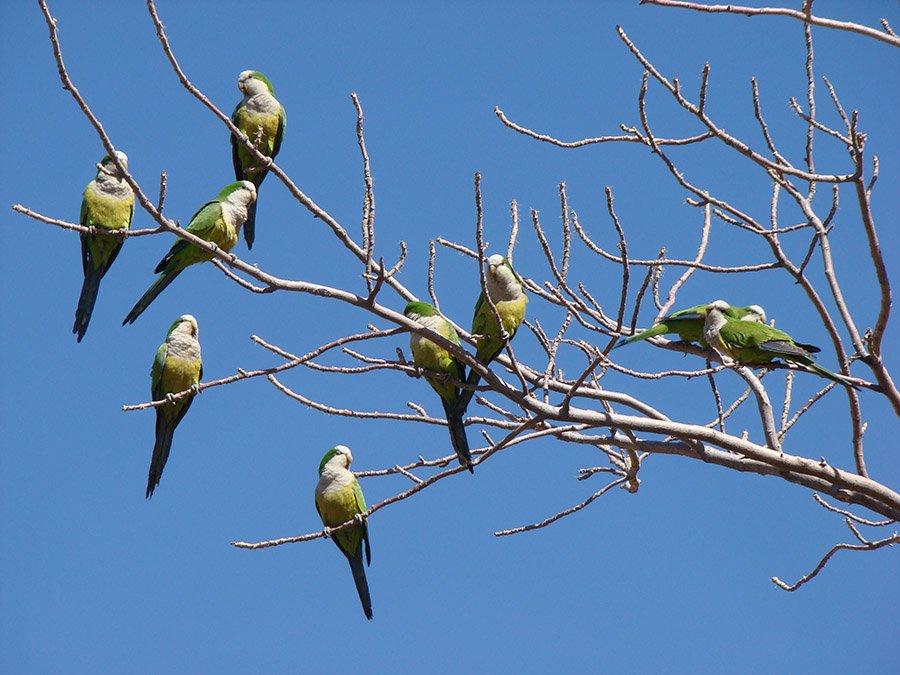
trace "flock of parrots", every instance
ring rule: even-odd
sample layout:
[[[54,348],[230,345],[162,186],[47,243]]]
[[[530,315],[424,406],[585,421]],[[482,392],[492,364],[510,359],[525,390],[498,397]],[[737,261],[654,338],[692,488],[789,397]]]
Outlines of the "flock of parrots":
[[[764,310],[760,306],[734,307],[721,300],[672,313],[644,331],[621,339],[614,348],[663,334],[677,335],[683,340],[714,348],[724,361],[760,366],[781,358],[840,384],[856,388],[851,381],[816,364],[813,355],[820,348],[794,341],[788,334],[767,325]],[[146,492],[148,499],[160,481],[172,443],[174,431],[190,406],[203,373],[197,319],[185,314],[172,323],[151,367],[152,399],[170,401],[156,408],[156,434]],[[366,618],[374,616],[363,564],[363,547],[367,565],[371,557],[367,526],[362,516],[367,507],[358,481],[349,469],[353,457],[348,447],[338,444],[322,457],[314,501],[325,528],[349,562]],[[242,225],[248,250],[254,242],[257,193],[269,166],[259,161],[232,135],[232,156],[237,181],[227,186],[191,218],[186,230],[228,252],[236,245]],[[487,259],[486,289],[491,303],[481,293],[476,303],[471,332],[477,341],[476,359],[486,365],[494,360],[517,331],[525,316],[527,299],[521,280],[505,257],[494,254]],[[463,419],[480,377],[446,349],[413,332],[410,345],[415,364],[440,397],[446,415],[452,444],[461,465],[475,473]],[[243,71],[237,82],[243,96],[230,118],[265,157],[274,158],[280,149],[287,118],[269,80],[258,71]],[[134,193],[123,177],[122,169],[127,170],[127,155],[116,152],[118,163],[108,156],[102,158],[96,178],[85,189],[80,217],[81,225],[106,230],[128,230],[134,211]],[[73,327],[79,343],[86,333],[100,284],[119,252],[125,238],[83,233],[81,237],[84,280]],[[133,323],[154,299],[189,265],[211,260],[212,255],[179,238],[154,270],[159,276],[124,319],[123,324]],[[428,303],[414,301],[407,304],[403,314],[459,346],[461,342],[453,325]],[[329,529],[353,520],[354,524],[332,533]],[[189,394],[176,398],[172,395],[190,390]]]

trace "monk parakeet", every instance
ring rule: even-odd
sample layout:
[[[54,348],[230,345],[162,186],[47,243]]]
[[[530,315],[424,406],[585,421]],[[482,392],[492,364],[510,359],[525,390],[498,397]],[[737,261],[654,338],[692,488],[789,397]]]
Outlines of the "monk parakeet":
[[[697,342],[706,347],[706,340],[702,337],[707,305],[703,304],[677,311],[662,318],[650,328],[634,335],[622,339],[612,348],[614,349],[655,336],[665,334],[678,334],[681,340],[689,342]],[[731,319],[750,321],[758,323],[766,323],[767,319],[763,308],[758,305],[752,305],[745,307],[734,307],[730,306],[723,312]]]
[[[705,339],[717,352],[731,358],[744,365],[767,365],[777,358],[801,365],[821,376],[840,384],[857,389],[855,385],[844,377],[834,373],[815,363],[810,348],[819,351],[816,347],[795,342],[787,333],[767,325],[746,321],[737,321],[728,317],[725,311],[728,305],[722,299],[708,304],[704,328]]]
[[[284,108],[275,97],[272,85],[266,77],[257,71],[248,70],[240,73],[237,86],[244,96],[231,115],[232,122],[254,143],[259,134],[259,141],[255,146],[264,155],[274,159],[279,152],[286,124],[286,116]],[[252,181],[258,190],[267,173],[262,167],[260,162],[249,153],[242,143],[233,136],[231,138],[233,161],[236,179]],[[251,249],[255,238],[255,226],[256,204],[252,204],[248,210],[248,215],[244,228],[246,245]]]
[[[447,418],[452,444],[461,465],[474,473],[466,434],[462,419],[462,412],[458,408],[460,393],[459,386],[451,382],[425,375],[425,379],[440,396]],[[447,350],[428,339],[415,333],[411,333],[410,346],[415,364],[423,369],[448,375],[459,382],[465,381],[465,366]],[[421,324],[457,345],[461,344],[456,330],[433,306],[427,303],[414,301],[407,304],[403,314],[408,318]]]
[[[79,221],[81,225],[109,230],[128,229],[132,221],[134,210],[134,195],[131,187],[124,179],[112,159],[107,154],[100,162],[102,168],[98,172],[95,179],[88,184],[84,192]],[[124,239],[113,237],[81,234],[81,243],[84,280],[75,315],[73,330],[79,343],[86,333],[98,292],[101,280],[110,268],[121,250]],[[119,162],[127,169],[128,158],[124,152],[116,152]]]
[[[191,219],[185,230],[207,241],[213,243],[226,252],[231,250],[237,242],[241,226],[247,218],[248,208],[256,199],[256,189],[250,181],[238,181],[225,187],[214,200],[206,203]],[[142,296],[123,321],[123,325],[133,323],[154,299],[187,267],[193,264],[212,260],[212,254],[194,246],[180,238],[162,259],[153,272],[162,274]]]
[[[496,253],[487,259],[486,289],[500,316],[503,328],[511,339],[515,335],[525,316],[527,300],[521,280],[505,257]],[[499,355],[505,344],[500,338],[500,328],[495,319],[489,303],[481,292],[476,303],[472,325],[472,334],[479,336],[477,340],[476,357],[483,364],[487,365]],[[459,411],[460,416],[464,413],[474,393],[474,389],[463,389],[460,394]],[[468,385],[476,386],[481,378],[475,370],[471,370],[466,381]]]
[[[202,375],[201,349],[198,339],[198,322],[192,315],[183,315],[172,324],[163,343],[158,350],[151,369],[151,391],[153,400],[163,400],[169,395],[188,390],[198,385]],[[146,497],[150,498],[160,481],[162,473],[169,455],[175,429],[191,405],[195,393],[193,393],[156,408],[156,437],[149,471]]]
[[[319,465],[319,480],[315,489],[315,504],[325,528],[339,526],[355,518],[359,523],[330,535],[332,539],[348,560],[365,615],[369,620],[373,618],[372,605],[363,563],[363,543],[365,547],[366,563],[370,565],[371,555],[367,524],[360,516],[367,508],[358,480],[349,470],[353,458],[350,449],[343,445],[336,445],[325,454]]]

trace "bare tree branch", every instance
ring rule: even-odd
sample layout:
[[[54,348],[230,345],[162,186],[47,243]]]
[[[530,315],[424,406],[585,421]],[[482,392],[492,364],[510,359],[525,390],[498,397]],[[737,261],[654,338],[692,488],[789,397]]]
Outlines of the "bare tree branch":
[[[769,15],[790,17],[810,24],[833,29],[857,33],[886,43],[896,47],[900,47],[900,39],[891,30],[885,19],[881,20],[884,28],[883,32],[866,26],[854,23],[813,16],[805,12],[786,8],[776,8],[764,7],[760,8],[732,5],[707,5],[700,3],[681,0],[641,0],[641,4],[647,4],[665,7],[680,8],[712,13],[731,13],[744,15],[749,17]]]

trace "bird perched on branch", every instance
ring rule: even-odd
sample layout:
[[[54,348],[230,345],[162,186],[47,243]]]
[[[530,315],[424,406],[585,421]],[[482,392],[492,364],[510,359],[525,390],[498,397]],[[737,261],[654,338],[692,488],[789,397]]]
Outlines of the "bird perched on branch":
[[[501,329],[483,292],[479,296],[475,306],[471,332],[477,338],[476,358],[486,366],[496,358],[505,346],[506,342],[514,337],[525,316],[527,300],[521,279],[504,256],[495,253],[487,259],[487,273],[485,279],[486,290],[499,316],[506,339],[501,339]],[[469,373],[465,383],[471,387],[461,391],[459,402],[459,415],[464,413],[474,393],[474,388],[480,380],[480,375],[473,369]]]
[[[256,188],[250,181],[238,181],[227,186],[211,201],[202,206],[194,215],[185,230],[204,240],[215,244],[224,251],[229,252],[238,241],[240,229],[247,217],[248,207],[256,200]],[[133,323],[157,296],[186,268],[190,265],[211,260],[214,256],[211,252],[201,249],[183,239],[179,239],[153,270],[161,275],[142,296],[123,321],[123,325]]]
[[[80,214],[80,224],[86,227],[93,227],[112,231],[129,229],[134,214],[134,195],[132,189],[111,157],[107,155],[100,160],[100,167],[94,180],[89,183],[84,191]],[[73,330],[79,343],[86,333],[102,279],[109,270],[119,253],[124,242],[123,238],[99,235],[81,234],[81,245],[84,280],[75,315]],[[128,159],[126,153],[117,151],[116,155],[123,168],[127,170]]]
[[[461,465],[474,473],[471,457],[461,412],[458,407],[460,395],[459,385],[450,381],[425,375],[425,379],[440,396],[447,419],[452,444]],[[445,375],[460,383],[465,381],[465,366],[445,348],[413,331],[410,335],[410,346],[415,364],[420,368]],[[423,302],[414,301],[408,303],[403,313],[406,317],[421,324],[455,344],[461,345],[455,327],[433,306]]]
[[[247,70],[240,73],[237,85],[244,96],[233,111],[231,117],[233,124],[244,133],[260,153],[267,157],[274,159],[280,149],[286,124],[286,114],[284,108],[275,97],[271,82],[261,73],[257,71]],[[253,156],[244,145],[232,134],[231,139],[233,162],[236,180],[250,180],[258,190],[268,172],[263,163]],[[257,203],[250,206],[244,229],[246,245],[251,249],[255,239],[255,222]]]
[[[727,303],[721,300],[708,304],[704,328],[704,337],[711,347],[719,353],[744,365],[766,365],[779,358],[786,362],[798,364],[822,377],[851,388],[858,389],[850,380],[815,363],[809,345],[795,342],[791,336],[785,332],[768,325],[745,321],[735,321],[726,314]]]
[[[172,324],[163,343],[158,350],[151,369],[151,394],[154,401],[166,399],[171,395],[193,389],[192,393],[156,407],[156,429],[155,442],[149,471],[146,498],[151,497],[160,480],[169,455],[175,429],[190,407],[203,372],[197,320],[191,315],[183,315]]]
[[[336,445],[323,456],[319,466],[319,480],[315,489],[315,504],[322,521],[326,528],[336,527],[355,519],[358,523],[329,535],[348,560],[356,587],[366,618],[371,620],[373,616],[372,605],[363,562],[363,545],[365,549],[366,565],[371,563],[371,553],[366,520],[360,516],[367,508],[358,480],[349,470],[353,458],[350,449],[343,445]]]
[[[703,336],[704,323],[707,305],[703,304],[674,312],[663,317],[650,328],[634,335],[620,339],[613,349],[656,336],[666,334],[677,334],[681,340],[688,342],[698,342],[703,346],[708,346]],[[745,307],[729,307],[723,310],[727,317],[738,320],[750,321],[758,323],[766,323],[767,319],[763,308],[758,305],[752,305]]]

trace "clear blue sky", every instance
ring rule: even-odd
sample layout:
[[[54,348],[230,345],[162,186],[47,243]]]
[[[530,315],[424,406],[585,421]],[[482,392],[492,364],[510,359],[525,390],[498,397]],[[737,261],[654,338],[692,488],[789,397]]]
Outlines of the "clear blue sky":
[[[497,540],[492,532],[541,519],[585,498],[603,483],[575,481],[578,467],[604,464],[597,452],[548,440],[517,447],[371,518],[373,622],[363,618],[346,563],[325,539],[260,551],[235,550],[228,543],[306,533],[320,528],[312,497],[319,458],[336,442],[352,447],[360,471],[448,453],[446,430],[326,417],[285,398],[262,379],[209,390],[198,398],[179,429],[161,485],[152,500],[143,499],[153,434],[153,412],[121,412],[120,405],[148,401],[150,362],[172,319],[189,311],[199,318],[206,380],[280,362],[248,340],[253,333],[297,353],[366,326],[368,315],[303,295],[256,296],[229,282],[211,266],[188,270],[129,328],[120,320],[152,279],[152,268],[171,243],[169,235],[129,240],[104,281],[87,338],[77,345],[70,329],[82,276],[78,236],[10,212],[14,202],[72,222],[104,148],[58,79],[43,19],[35,3],[3,3],[0,15],[7,107],[0,202],[10,243],[2,271],[5,363],[0,454],[0,671],[12,673],[335,671],[338,658],[367,673],[568,672],[889,673],[896,667],[897,553],[839,554],[817,580],[793,595],[774,588],[770,575],[796,580],[849,531],[799,487],[673,457],[648,460],[636,496],[617,489],[580,513],[539,532]],[[787,97],[804,98],[802,25],[790,20],[699,15],[624,2],[488,3],[255,3],[253,13],[235,3],[160,1],[159,10],[187,74],[226,112],[237,102],[236,75],[249,67],[267,73],[289,117],[279,162],[315,200],[356,233],[362,194],[350,91],[360,94],[375,179],[379,254],[392,259],[402,238],[411,250],[401,281],[424,297],[428,240],[439,235],[471,244],[474,238],[473,173],[482,171],[488,239],[506,242],[509,200],[518,199],[524,219],[516,266],[535,280],[548,275],[528,225],[527,208],[538,208],[558,247],[558,181],[568,182],[570,204],[600,243],[615,247],[601,192],[611,185],[634,255],[647,258],[665,244],[673,257],[692,255],[699,216],[645,148],[631,145],[562,150],[521,137],[502,126],[491,111],[496,104],[516,121],[568,140],[617,132],[619,123],[637,124],[636,99],[642,71],[613,31],[619,23],[660,68],[695,92],[703,61],[712,63],[709,109],[729,131],[763,147],[749,105],[749,77],[756,74],[774,135],[799,164],[805,130],[786,108]],[[183,222],[233,177],[227,131],[174,79],[142,2],[65,3],[53,2],[69,72],[148,192],[155,195],[160,170],[169,173],[167,213]],[[856,109],[883,168],[874,205],[890,267],[897,281],[898,63],[894,48],[847,34],[815,30],[817,74],[830,77],[848,109]],[[362,290],[358,265],[272,176],[261,189],[256,246],[240,257],[278,275]],[[720,297],[763,304],[779,326],[824,347],[827,338],[786,273],[720,278],[697,275],[678,297],[680,307]],[[395,373],[354,379],[297,370],[284,378],[289,385],[333,405],[403,411],[408,399],[441,410],[427,385]],[[770,195],[760,177],[722,152],[678,152],[691,174],[765,219]],[[851,468],[845,396],[835,390],[793,435],[789,450]],[[863,327],[871,325],[877,306],[849,194],[834,238],[842,282]],[[678,419],[706,423],[712,398],[705,381],[641,383],[612,374],[604,385],[636,394]],[[897,487],[897,420],[874,393],[862,392],[870,473]],[[466,325],[478,289],[471,262],[441,250],[437,285],[445,313]],[[900,27],[896,2],[817,1],[815,13],[875,25],[882,15]],[[765,248],[716,224],[709,261],[767,261]],[[619,301],[618,271],[579,252],[577,271],[610,309]],[[696,129],[656,87],[648,98],[659,134],[693,134]],[[626,366],[652,368],[700,366],[695,360],[639,344],[620,356]],[[408,486],[405,477],[363,481],[370,504]],[[822,168],[845,170],[847,160],[820,138]],[[524,358],[537,357],[535,340],[524,332],[515,345]],[[532,300],[529,316],[551,323],[558,313]],[[405,338],[365,348],[389,359]],[[834,123],[824,86],[818,86],[820,112]],[[819,382],[798,375],[798,391],[809,394]],[[724,391],[739,392],[736,375],[720,376]],[[382,301],[400,310],[403,303],[386,292]],[[138,211],[134,227],[153,225]],[[747,245],[740,257],[726,247]]]

